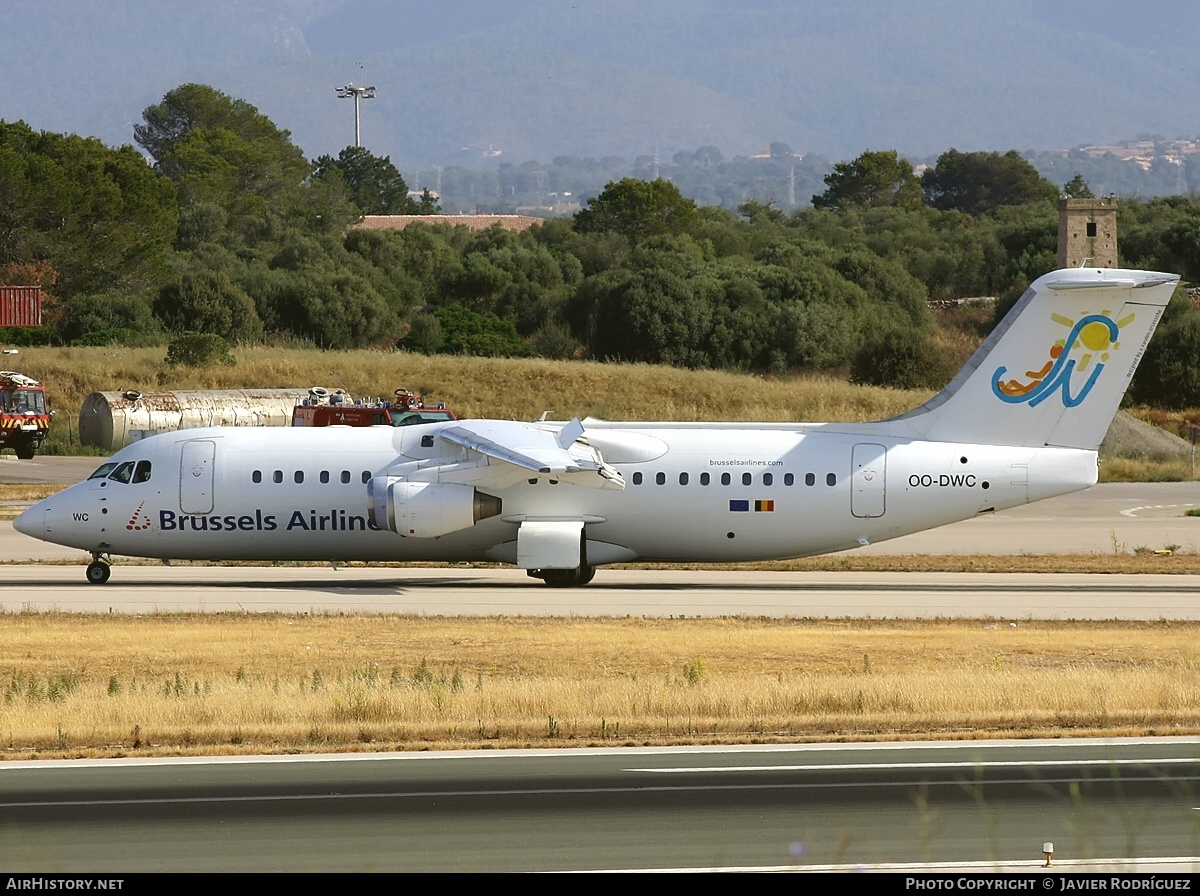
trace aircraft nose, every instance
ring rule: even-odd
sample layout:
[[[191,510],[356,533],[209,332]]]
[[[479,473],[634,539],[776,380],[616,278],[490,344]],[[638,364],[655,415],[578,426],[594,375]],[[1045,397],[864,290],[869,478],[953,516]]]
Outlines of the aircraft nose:
[[[13,519],[12,525],[15,530],[25,535],[33,537],[42,537],[45,533],[45,509],[43,504],[39,502],[21,513]]]

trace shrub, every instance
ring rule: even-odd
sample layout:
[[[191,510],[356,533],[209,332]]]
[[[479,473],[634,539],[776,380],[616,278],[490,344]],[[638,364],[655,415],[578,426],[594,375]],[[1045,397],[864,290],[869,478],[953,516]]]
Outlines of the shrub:
[[[223,337],[209,333],[184,332],[170,341],[165,361],[168,365],[177,366],[201,367],[219,363],[233,366],[237,362],[230,352],[229,343]]]
[[[851,381],[855,383],[906,389],[939,388],[947,382],[952,372],[933,339],[926,335],[909,330],[891,330],[868,340],[857,354],[851,368]]]

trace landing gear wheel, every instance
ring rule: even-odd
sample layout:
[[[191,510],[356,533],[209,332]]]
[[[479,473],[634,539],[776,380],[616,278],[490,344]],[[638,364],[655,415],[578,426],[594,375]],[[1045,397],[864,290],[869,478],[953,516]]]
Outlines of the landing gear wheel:
[[[86,577],[89,584],[104,584],[109,580],[111,573],[111,568],[108,564],[98,560],[94,560],[86,569]]]
[[[543,570],[538,573],[548,587],[573,587],[585,585],[591,581],[595,574],[595,568],[590,566],[582,566],[575,569],[557,569]]]

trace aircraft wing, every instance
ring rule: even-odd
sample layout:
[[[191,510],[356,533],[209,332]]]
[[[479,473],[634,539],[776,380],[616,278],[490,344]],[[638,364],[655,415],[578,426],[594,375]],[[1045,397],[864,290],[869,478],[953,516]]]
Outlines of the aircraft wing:
[[[496,471],[499,479],[511,479],[516,471],[522,479],[530,474],[548,476],[575,484],[598,488],[624,489],[624,481],[619,472],[604,462],[597,450],[575,440],[583,433],[583,428],[577,419],[558,429],[514,421],[480,420],[463,422],[438,432],[441,438],[486,458],[491,466],[496,462],[519,470]],[[480,477],[474,476],[475,481],[479,483]]]

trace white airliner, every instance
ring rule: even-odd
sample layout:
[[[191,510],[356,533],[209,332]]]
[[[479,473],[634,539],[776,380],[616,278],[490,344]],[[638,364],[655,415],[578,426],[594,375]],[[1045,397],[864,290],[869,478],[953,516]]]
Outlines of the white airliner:
[[[1089,487],[1097,480],[1097,449],[1179,279],[1176,275],[1130,270],[1081,268],[1056,271],[1038,279],[948,386],[920,408],[889,420],[860,424],[534,422],[460,419],[401,427],[254,428],[194,429],[157,435],[121,450],[87,479],[29,508],[13,524],[22,533],[92,553],[86,580],[100,585],[110,578],[109,554],[181,559],[278,560],[498,561],[513,564],[557,587],[586,584],[597,566],[632,561],[730,562],[788,558],[840,551]]]

